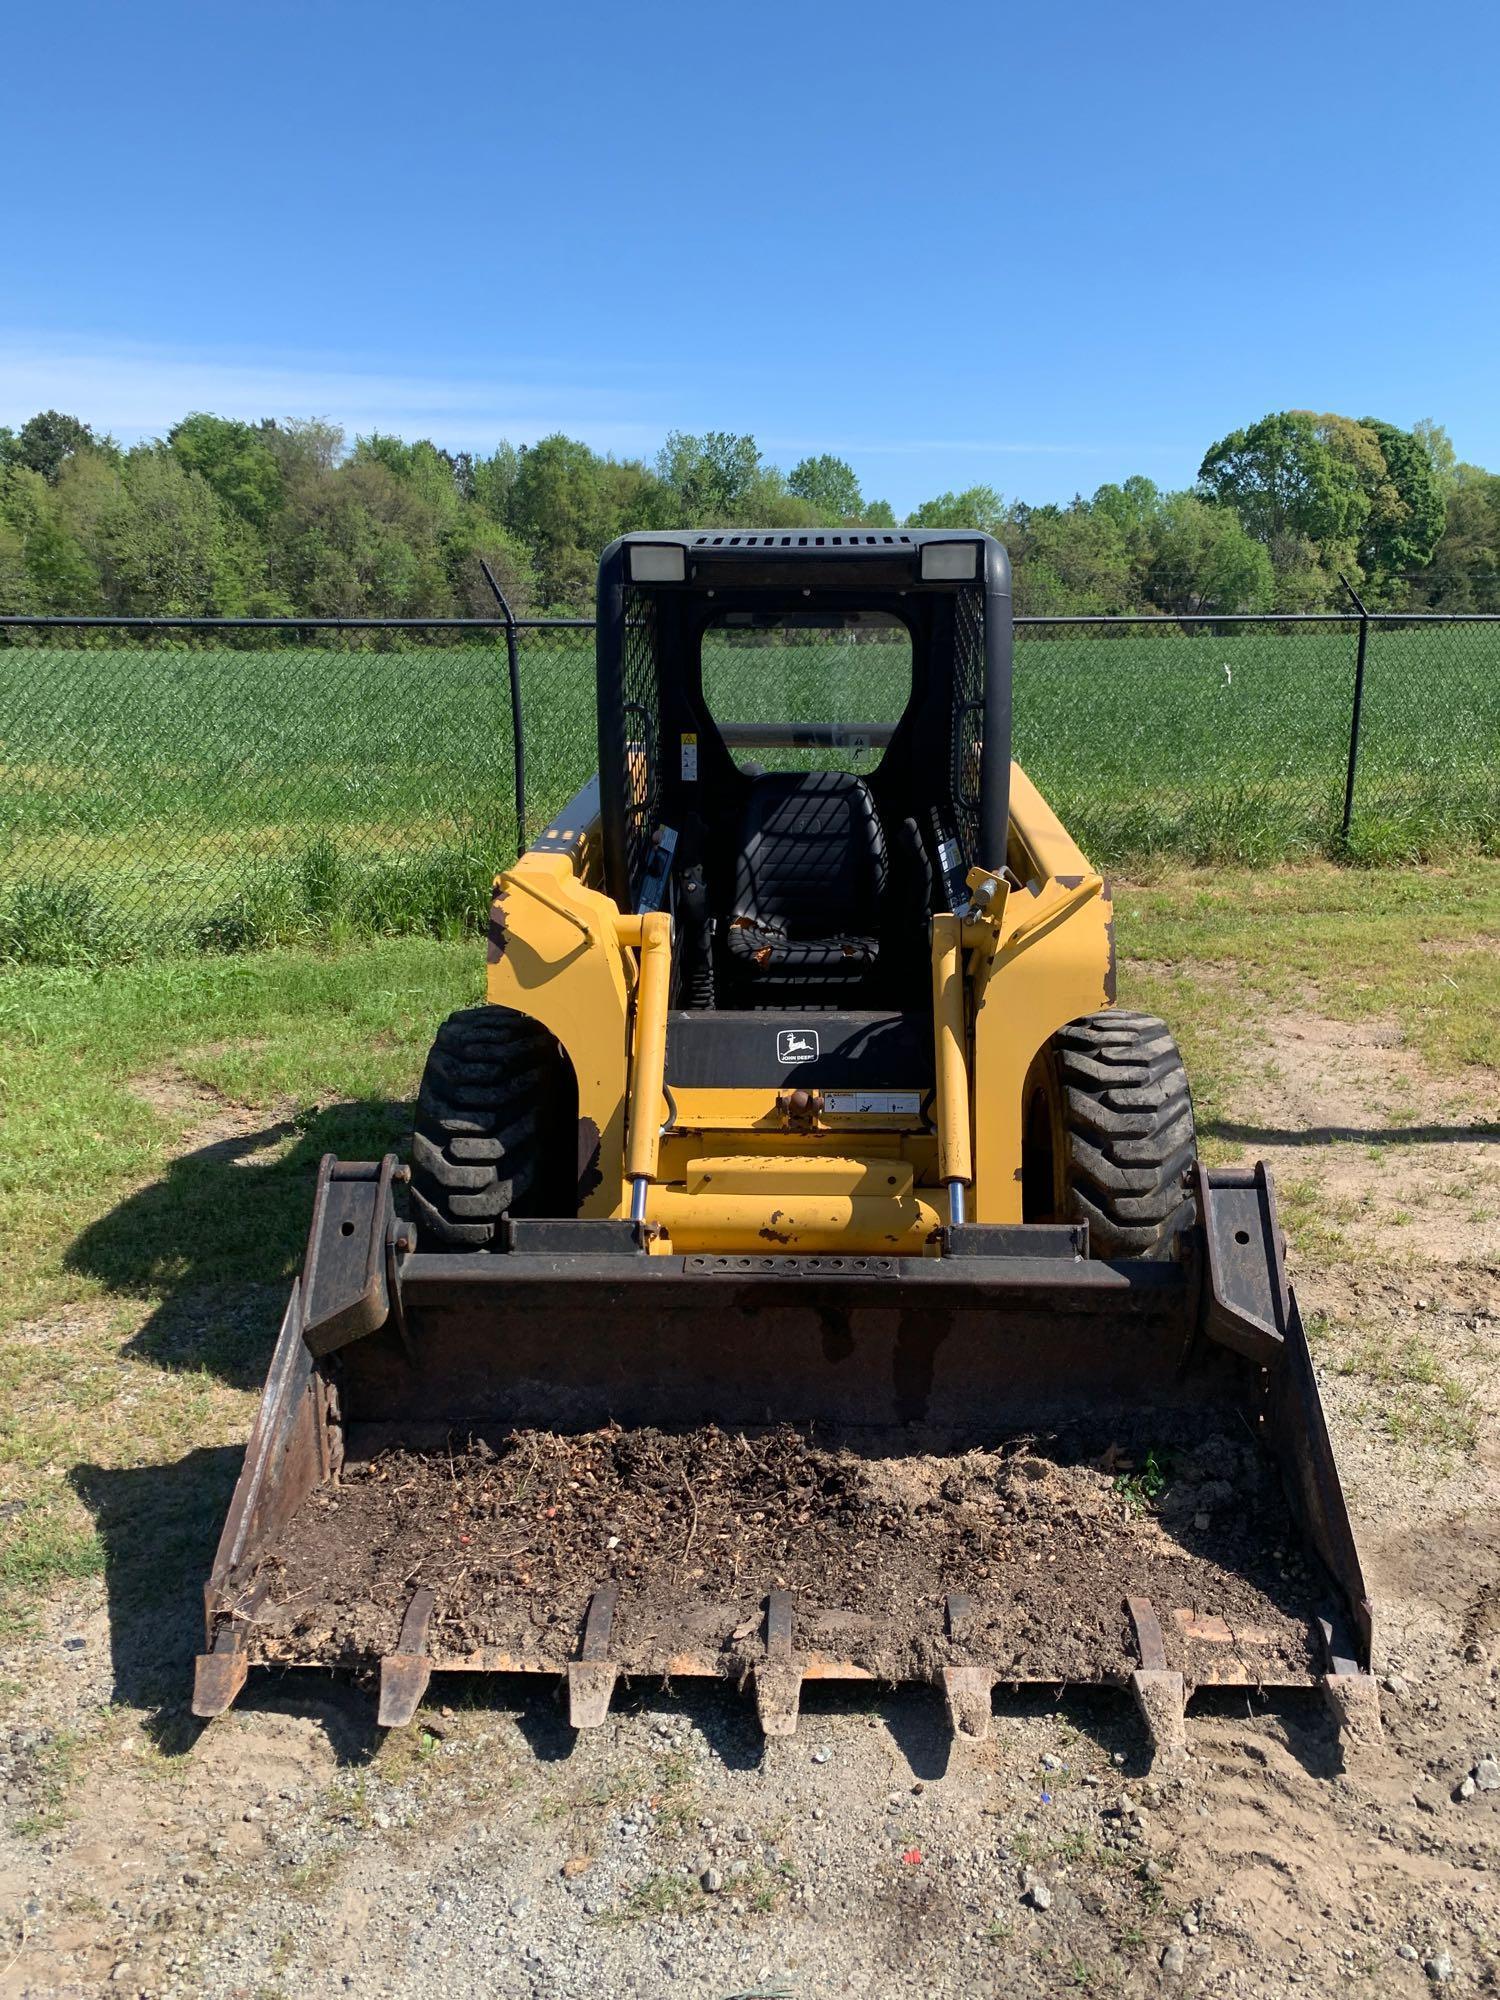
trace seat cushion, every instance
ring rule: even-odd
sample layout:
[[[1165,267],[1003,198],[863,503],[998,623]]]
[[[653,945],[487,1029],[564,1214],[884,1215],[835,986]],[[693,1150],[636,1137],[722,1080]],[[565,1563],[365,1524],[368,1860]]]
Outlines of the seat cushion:
[[[727,935],[728,954],[748,980],[805,980],[840,985],[863,979],[878,963],[882,900],[887,886],[887,853],[879,819],[869,788],[856,776],[834,772],[766,774],[753,782],[742,819],[733,904]]]
[[[873,936],[843,934],[823,939],[792,939],[781,929],[746,918],[735,918],[730,925],[727,942],[732,957],[756,972],[815,972],[822,976],[857,978],[871,970],[879,959],[879,941]]]

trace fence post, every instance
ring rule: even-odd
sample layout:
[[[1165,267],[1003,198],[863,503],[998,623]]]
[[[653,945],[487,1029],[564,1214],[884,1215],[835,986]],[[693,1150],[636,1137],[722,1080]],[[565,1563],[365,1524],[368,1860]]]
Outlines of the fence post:
[[[524,735],[516,621],[506,598],[488,562],[481,556],[480,566],[498,604],[505,624],[510,698],[512,715],[515,807],[518,857],[528,846],[526,830]]]
[[[1341,830],[1341,842],[1347,848],[1351,830],[1357,770],[1369,625],[1369,614],[1361,599],[1341,572],[1339,580],[1356,606],[1360,620],[1358,634],[1354,685],[1352,698],[1350,735],[1347,759],[1345,794]]]

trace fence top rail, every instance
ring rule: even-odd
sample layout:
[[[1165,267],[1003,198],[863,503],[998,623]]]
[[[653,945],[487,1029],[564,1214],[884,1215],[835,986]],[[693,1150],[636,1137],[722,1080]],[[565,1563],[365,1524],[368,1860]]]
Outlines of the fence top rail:
[[[438,630],[469,629],[504,632],[506,622],[502,617],[466,618],[339,618],[291,616],[275,618],[88,615],[41,615],[0,613],[0,626],[153,630],[166,629],[211,630],[237,629],[260,630],[310,629],[343,630]]]
[[[506,620],[499,616],[465,618],[425,617],[344,618],[311,616],[259,617],[199,617],[0,613],[0,628],[220,631],[224,630],[435,631],[505,632]],[[1357,625],[1363,615],[1353,611],[1234,613],[1213,612],[1092,614],[1016,614],[1015,626],[1053,628],[1135,626],[1161,628],[1189,625]],[[1500,612],[1385,611],[1363,614],[1369,624],[1498,624]],[[593,618],[557,617],[520,617],[513,621],[518,630],[594,630]]]
[[[1211,612],[1096,614],[1015,614],[1016,627],[1053,627],[1138,625],[1156,627],[1190,624],[1226,625],[1231,624],[1319,624],[1358,625],[1363,614],[1352,610],[1335,612],[1225,613]],[[1393,611],[1364,613],[1369,623],[1407,624],[1412,623],[1500,623],[1500,612],[1437,612]]]

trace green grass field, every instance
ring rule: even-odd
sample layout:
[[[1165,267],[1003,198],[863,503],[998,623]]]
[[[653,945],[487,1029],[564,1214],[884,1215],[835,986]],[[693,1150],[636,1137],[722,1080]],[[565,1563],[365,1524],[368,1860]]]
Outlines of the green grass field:
[[[168,645],[14,645],[0,649],[0,959],[45,961],[115,957],[182,948],[239,949],[289,940],[421,931],[445,936],[473,925],[494,867],[514,852],[509,705],[503,644],[484,636],[438,645],[395,633],[379,641],[228,649],[215,637]],[[1114,869],[1160,858],[1245,863],[1338,852],[1354,642],[1346,627],[1262,628],[1225,637],[1132,631],[1019,637],[1015,697],[1016,752],[1094,860]],[[1352,859],[1407,860],[1500,848],[1500,624],[1377,630],[1371,644]],[[892,720],[900,704],[897,648],[837,644],[760,653],[725,645],[711,675],[719,714],[738,719]],[[530,824],[539,825],[595,768],[591,633],[551,627],[522,633]]]

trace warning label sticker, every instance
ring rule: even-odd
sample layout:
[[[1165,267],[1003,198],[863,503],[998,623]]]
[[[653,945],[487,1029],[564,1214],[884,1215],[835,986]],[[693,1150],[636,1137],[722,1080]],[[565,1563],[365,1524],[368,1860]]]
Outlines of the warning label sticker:
[[[874,1115],[902,1118],[917,1118],[920,1114],[920,1092],[912,1091],[829,1090],[824,1092],[824,1108],[826,1113],[848,1115]]]
[[[681,779],[685,782],[696,782],[698,775],[698,734],[683,732],[680,737],[681,755]]]

